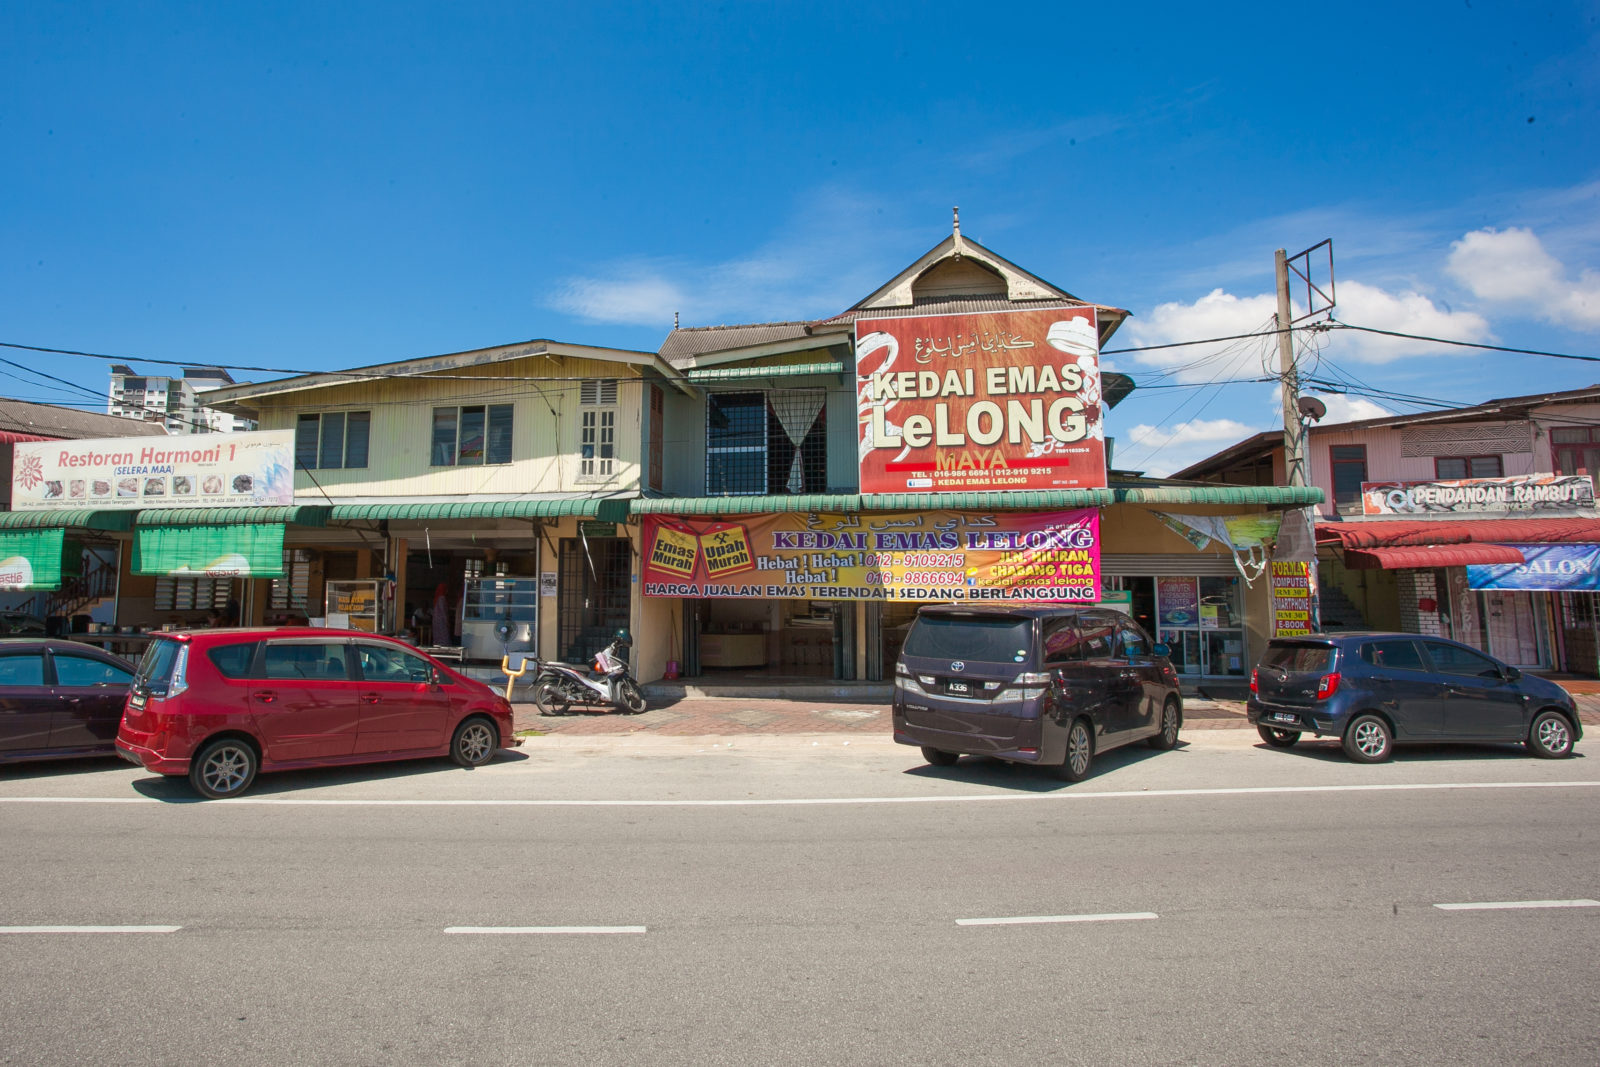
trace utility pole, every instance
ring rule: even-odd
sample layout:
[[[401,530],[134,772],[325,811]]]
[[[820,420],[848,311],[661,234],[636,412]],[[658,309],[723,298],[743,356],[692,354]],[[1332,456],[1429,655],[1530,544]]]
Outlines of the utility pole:
[[[1303,425],[1298,407],[1299,389],[1293,339],[1290,329],[1292,322],[1288,259],[1285,250],[1281,248],[1275,251],[1275,270],[1277,301],[1276,321],[1280,362],[1286,474],[1289,486],[1303,486],[1307,484],[1303,439]]]

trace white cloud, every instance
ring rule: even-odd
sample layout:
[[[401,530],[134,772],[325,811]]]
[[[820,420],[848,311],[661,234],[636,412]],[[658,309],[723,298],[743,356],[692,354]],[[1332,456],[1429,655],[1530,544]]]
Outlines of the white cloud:
[[[1554,324],[1587,331],[1600,330],[1600,272],[1584,267],[1575,280],[1568,278],[1566,266],[1547,251],[1537,235],[1528,229],[1513,227],[1502,231],[1491,228],[1473,231],[1452,244],[1446,270],[1480,299],[1491,303],[1524,305],[1534,316]]]
[[[1260,332],[1269,329],[1277,306],[1274,295],[1239,297],[1218,288],[1190,304],[1171,302],[1158,305],[1148,315],[1129,320],[1127,331],[1130,347],[1168,344]],[[1194,382],[1262,375],[1262,359],[1275,350],[1275,338],[1270,335],[1250,340],[1161,349],[1132,354],[1137,363],[1171,372],[1177,381]]]
[[[1489,340],[1492,334],[1487,320],[1475,312],[1455,310],[1440,306],[1427,296],[1414,290],[1393,292],[1353,281],[1338,282],[1336,318],[1353,325],[1452,340],[1475,342]],[[1354,331],[1338,331],[1327,338],[1326,347],[1330,354],[1338,358],[1373,364],[1383,364],[1403,359],[1462,352],[1460,348]]]
[[[1111,462],[1119,469],[1142,469],[1153,475],[1166,476],[1273,426],[1253,426],[1228,418],[1211,420],[1195,419],[1171,425],[1140,424],[1113,436],[1117,439]]]
[[[1327,406],[1327,415],[1319,422],[1326,425],[1391,416],[1394,413],[1367,399],[1339,394],[1320,394],[1314,394]]]

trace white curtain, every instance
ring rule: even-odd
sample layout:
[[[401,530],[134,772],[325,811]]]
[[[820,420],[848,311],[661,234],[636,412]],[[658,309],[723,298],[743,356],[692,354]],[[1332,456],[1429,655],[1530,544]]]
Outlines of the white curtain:
[[[787,484],[788,491],[792,494],[802,492],[804,485],[801,445],[811,426],[824,405],[826,392],[819,389],[791,389],[769,394],[769,401],[786,435],[793,444],[795,451]]]

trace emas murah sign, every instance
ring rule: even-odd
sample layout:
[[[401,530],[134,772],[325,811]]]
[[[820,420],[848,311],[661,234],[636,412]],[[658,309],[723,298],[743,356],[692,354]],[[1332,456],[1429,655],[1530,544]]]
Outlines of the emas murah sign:
[[[857,320],[856,345],[860,487],[862,493],[1022,490],[1106,487],[1106,476],[1096,313],[1092,306],[951,316],[925,316]]]

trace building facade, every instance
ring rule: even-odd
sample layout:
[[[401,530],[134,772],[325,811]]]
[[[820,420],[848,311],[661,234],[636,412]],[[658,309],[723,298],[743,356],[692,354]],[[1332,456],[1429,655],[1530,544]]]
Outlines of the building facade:
[[[118,417],[156,423],[174,434],[246,432],[256,428],[252,420],[208,405],[203,398],[206,393],[236,384],[228,371],[217,367],[184,367],[181,377],[138,375],[127,365],[113,364],[110,374],[107,413]]]

